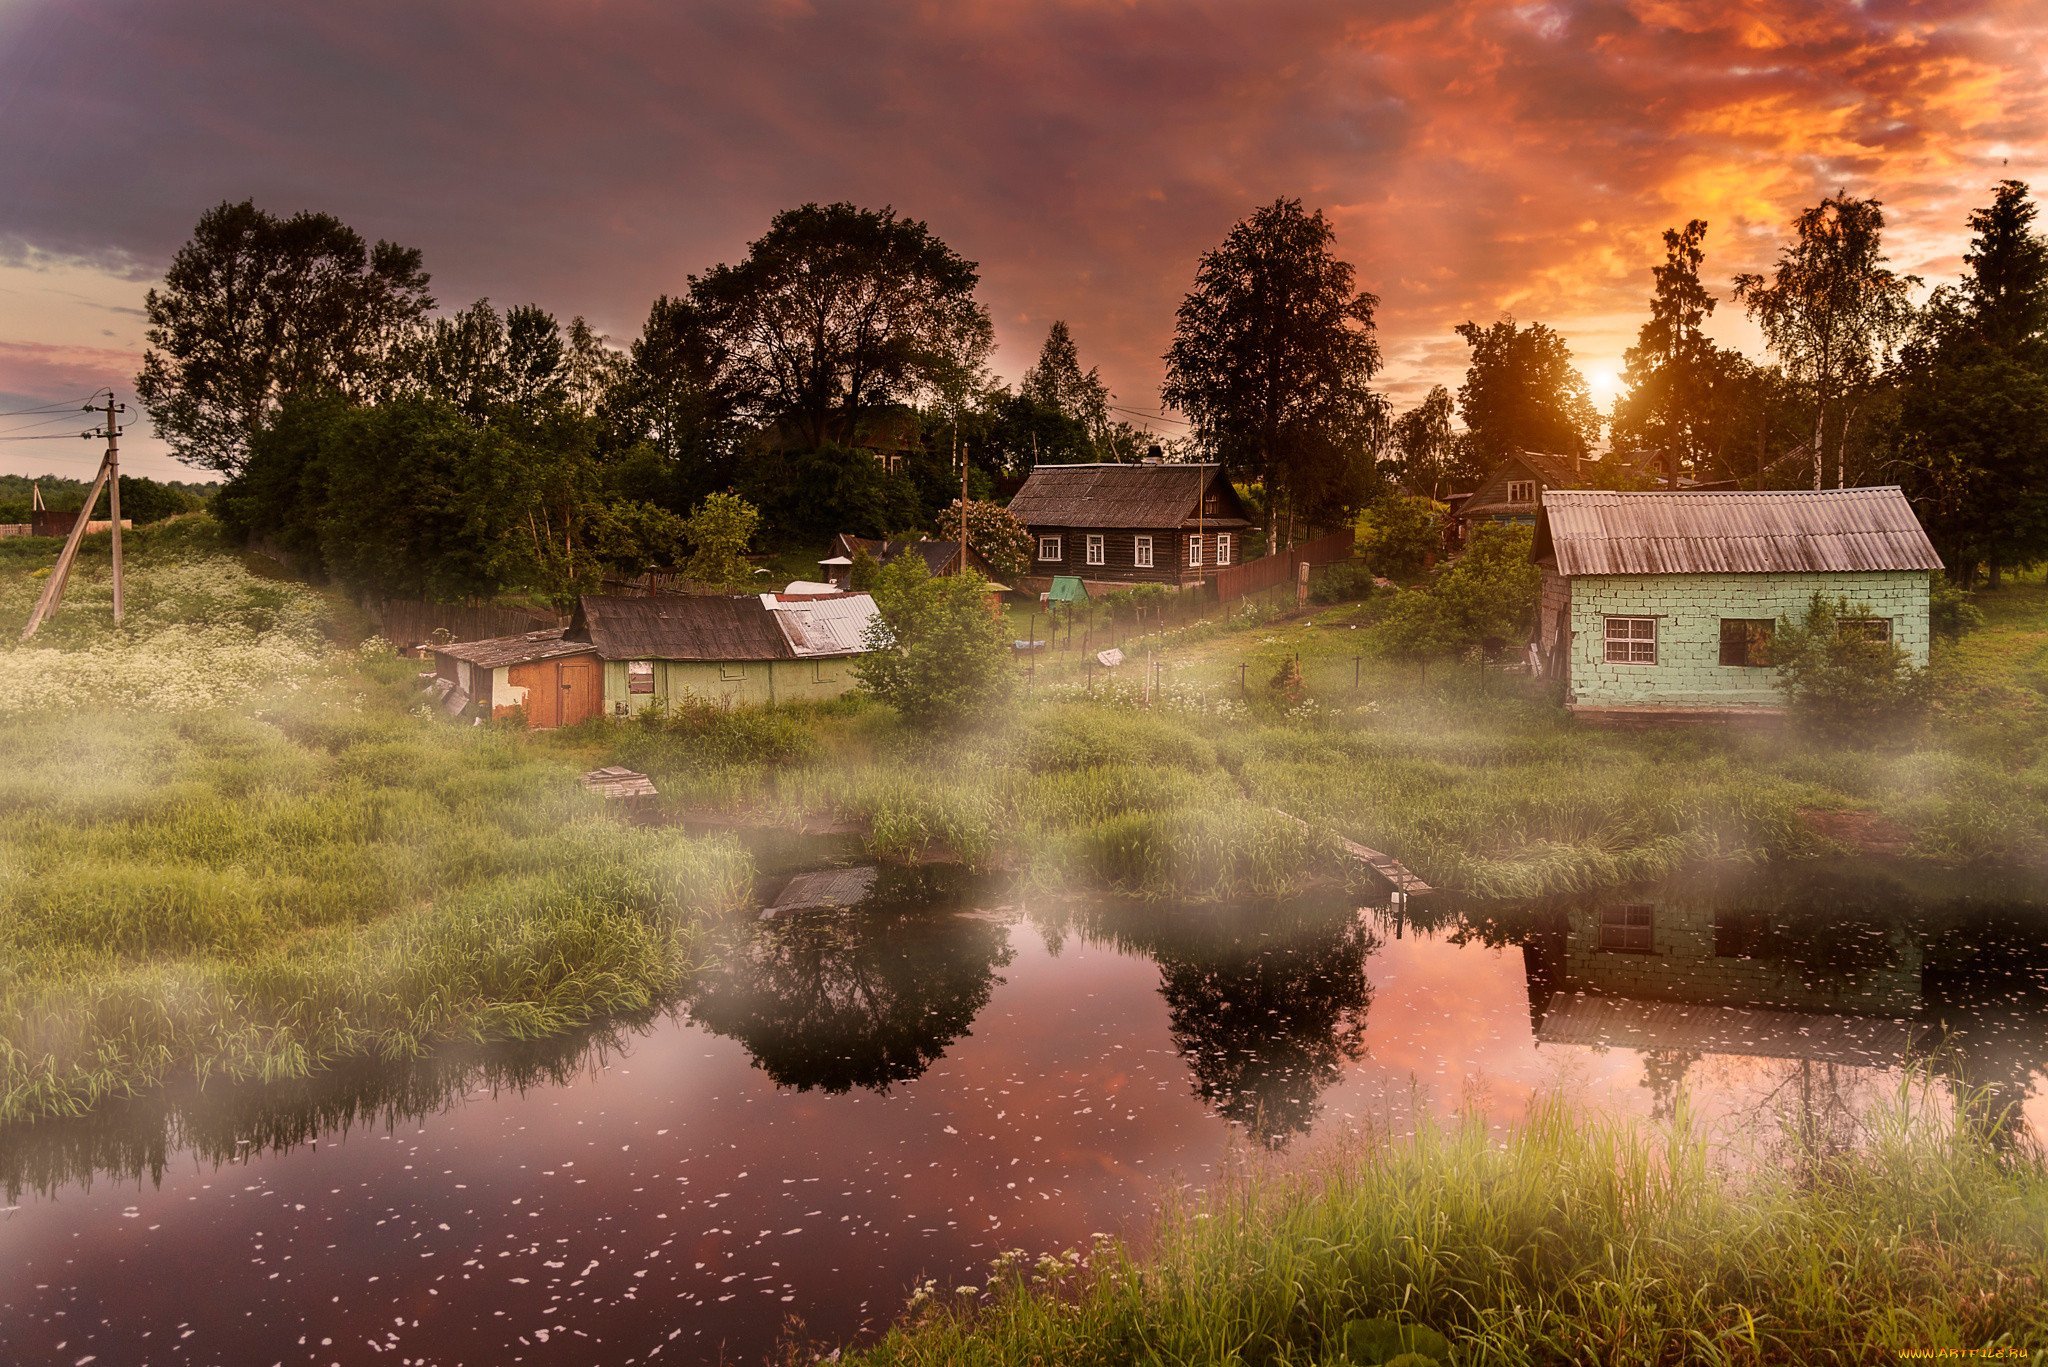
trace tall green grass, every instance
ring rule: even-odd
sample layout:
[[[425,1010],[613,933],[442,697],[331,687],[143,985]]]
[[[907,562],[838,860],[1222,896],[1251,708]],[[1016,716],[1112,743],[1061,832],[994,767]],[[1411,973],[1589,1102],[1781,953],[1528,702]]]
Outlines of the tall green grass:
[[[1456,1364],[1892,1364],[1908,1350],[2014,1348],[2020,1361],[2048,1355],[2048,1179],[2037,1165],[2009,1163],[1965,1129],[1894,1122],[1864,1149],[1820,1168],[1727,1171],[1683,1124],[1661,1133],[1587,1118],[1549,1102],[1502,1141],[1478,1123],[1422,1129],[1412,1140],[1361,1145],[1300,1168],[1255,1165],[1167,1217],[1146,1254],[1106,1241],[1079,1257],[1004,1260],[984,1287],[922,1288],[909,1321],[847,1360],[867,1364],[1241,1364],[1270,1367],[1376,1361],[1346,1353],[1346,1327],[1371,1320],[1437,1330]]]

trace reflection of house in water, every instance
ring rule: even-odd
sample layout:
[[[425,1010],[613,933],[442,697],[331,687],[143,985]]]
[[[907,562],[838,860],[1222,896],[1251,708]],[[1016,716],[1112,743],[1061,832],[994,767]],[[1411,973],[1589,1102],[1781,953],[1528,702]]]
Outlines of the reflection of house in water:
[[[1689,1063],[1707,1054],[1792,1061],[1806,1067],[1896,1068],[1918,1058],[1978,1097],[1972,1107],[1988,1120],[2015,1115],[2048,1068],[2048,931],[2037,908],[1989,899],[1977,903],[1927,897],[1879,877],[1795,879],[1781,870],[1773,874],[1577,902],[1535,914],[1521,929],[1534,1032],[1539,1043],[1638,1050],[1646,1056],[1646,1080],[1665,1106]]]

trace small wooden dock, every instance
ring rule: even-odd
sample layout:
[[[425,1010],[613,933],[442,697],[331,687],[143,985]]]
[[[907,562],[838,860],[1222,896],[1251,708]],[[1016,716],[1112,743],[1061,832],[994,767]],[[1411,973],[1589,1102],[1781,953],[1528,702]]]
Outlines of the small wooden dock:
[[[1392,856],[1340,836],[1337,841],[1348,857],[1369,867],[1397,892],[1405,896],[1418,896],[1433,893],[1433,888]],[[1308,829],[1308,823],[1300,818],[1277,808],[1269,808],[1277,814],[1286,817],[1304,829]]]

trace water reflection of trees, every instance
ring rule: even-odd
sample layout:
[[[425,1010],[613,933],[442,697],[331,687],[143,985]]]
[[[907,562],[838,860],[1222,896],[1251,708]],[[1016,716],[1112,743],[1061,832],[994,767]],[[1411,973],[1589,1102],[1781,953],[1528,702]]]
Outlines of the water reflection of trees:
[[[386,1128],[445,1111],[474,1096],[560,1084],[605,1067],[652,1016],[537,1041],[515,1041],[483,1047],[451,1044],[428,1058],[400,1061],[358,1060],[341,1061],[308,1078],[174,1085],[144,1096],[105,1103],[86,1115],[0,1128],[0,1183],[11,1203],[27,1190],[46,1195],[67,1184],[89,1185],[102,1176],[160,1184],[174,1157],[186,1154],[209,1167],[250,1159],[324,1139],[339,1139],[355,1129]]]
[[[841,1093],[856,1087],[881,1091],[921,1075],[970,1025],[987,1001],[1012,953],[1004,924],[941,907],[959,896],[947,871],[889,870],[857,909],[810,909],[755,925],[721,945],[684,1000],[693,1019],[711,1031],[740,1041],[760,1068],[779,1085]]]
[[[1320,1112],[1322,1093],[1341,1076],[1345,1064],[1363,1056],[1371,990],[1363,965],[1378,941],[1348,905],[1207,908],[1118,906],[1095,910],[1087,929],[1157,961],[1174,1044],[1189,1064],[1194,1092],[1209,1106],[1267,1147],[1281,1148],[1311,1127]]]

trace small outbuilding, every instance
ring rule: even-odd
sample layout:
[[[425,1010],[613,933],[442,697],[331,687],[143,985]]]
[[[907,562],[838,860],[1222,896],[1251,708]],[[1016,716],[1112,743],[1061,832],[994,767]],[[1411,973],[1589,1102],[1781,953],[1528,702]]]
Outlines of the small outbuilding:
[[[1801,614],[1816,593],[1868,609],[1872,623],[1920,665],[1928,658],[1930,577],[1942,564],[1900,488],[1891,486],[1832,490],[1709,492],[1546,491],[1541,494],[1532,554],[1542,571],[1540,615],[1533,659],[1541,674],[1562,681],[1567,706],[1582,713],[1630,716],[1767,713],[1782,707],[1770,650],[1776,620]]]
[[[831,554],[819,562],[831,584],[843,589],[851,589],[851,573],[855,557],[864,552],[880,565],[886,566],[905,554],[915,555],[923,561],[929,576],[940,577],[958,573],[961,562],[961,546],[957,540],[934,540],[927,538],[865,538],[841,532],[833,538],[830,546]],[[997,577],[984,558],[970,546],[967,550],[966,566],[992,582]]]
[[[856,681],[851,660],[866,650],[866,631],[877,615],[872,597],[864,593],[742,595],[738,596],[584,596],[566,628],[435,647],[436,675],[461,691],[482,714],[498,718],[521,714],[535,730],[574,725],[600,715],[627,717],[655,705],[672,706],[687,698],[727,706],[828,698],[850,691]]]

